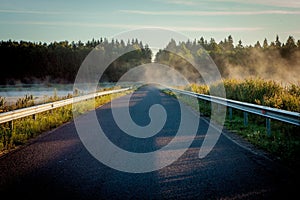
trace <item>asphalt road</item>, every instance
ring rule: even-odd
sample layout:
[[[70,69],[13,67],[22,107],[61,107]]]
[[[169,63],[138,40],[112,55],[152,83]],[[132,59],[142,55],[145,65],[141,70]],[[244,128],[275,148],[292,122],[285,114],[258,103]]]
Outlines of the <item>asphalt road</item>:
[[[189,117],[199,123],[199,127],[196,137],[187,151],[176,161],[172,164],[159,170],[145,173],[130,173],[118,171],[103,164],[93,157],[84,146],[79,138],[73,122],[68,123],[52,131],[43,134],[32,142],[16,151],[5,155],[0,158],[0,189],[1,199],[20,197],[20,199],[160,199],[279,199],[298,199],[298,195],[297,176],[282,165],[244,148],[229,139],[222,134],[212,151],[203,159],[198,158],[198,153],[208,126],[206,121],[196,115],[187,108],[187,112],[190,112]],[[162,93],[158,89],[151,87],[144,87],[134,93],[131,98],[130,111],[132,118],[139,126],[146,126],[150,121],[148,110],[152,104],[162,104],[166,110],[168,117],[164,127],[159,133],[152,137],[146,139],[129,136],[123,133],[114,122],[111,108],[110,102],[96,110],[99,122],[107,136],[114,144],[127,151],[141,153],[158,150],[172,140],[180,123],[180,111],[178,103],[175,99]],[[84,121],[88,114],[78,117]],[[116,100],[122,105],[122,98]],[[155,162],[159,162],[161,158],[156,158]],[[113,153],[110,159],[114,159]],[[8,198],[3,198],[6,194]]]

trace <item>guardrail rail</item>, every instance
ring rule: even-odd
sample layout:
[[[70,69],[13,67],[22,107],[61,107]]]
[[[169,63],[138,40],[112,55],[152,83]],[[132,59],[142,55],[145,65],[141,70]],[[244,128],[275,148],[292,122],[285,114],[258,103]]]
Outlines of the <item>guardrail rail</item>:
[[[184,90],[181,90],[173,88],[167,88],[172,91],[190,96],[203,100],[211,102],[228,107],[229,111],[230,119],[232,119],[232,109],[235,109],[240,110],[244,112],[244,125],[247,126],[248,122],[248,113],[250,113],[262,116],[266,118],[266,124],[267,134],[271,136],[271,119],[279,120],[280,121],[298,126],[300,126],[300,113],[283,110],[269,107],[265,106],[242,102],[228,99],[219,97],[201,94]]]
[[[129,90],[130,88],[125,88],[121,89],[113,90],[99,92],[71,98],[54,102],[48,103],[43,104],[29,107],[15,110],[2,113],[0,113],[0,124],[7,122],[9,121],[11,129],[13,126],[13,120],[19,119],[24,117],[33,116],[34,116],[39,113],[47,111],[64,106],[78,102],[97,97],[109,94],[117,93]]]

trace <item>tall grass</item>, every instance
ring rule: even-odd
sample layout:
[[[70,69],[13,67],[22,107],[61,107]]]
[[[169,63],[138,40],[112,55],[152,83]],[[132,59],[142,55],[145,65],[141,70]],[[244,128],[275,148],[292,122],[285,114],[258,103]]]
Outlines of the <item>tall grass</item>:
[[[285,85],[285,86],[275,81],[271,80],[266,80],[258,78],[250,78],[244,80],[230,79],[226,79],[221,82],[211,85],[209,89],[210,91],[217,90],[223,85],[224,85],[226,93],[226,98],[246,102],[253,103],[290,111],[300,112],[300,86],[295,84]],[[198,86],[199,88],[204,87],[202,86]]]

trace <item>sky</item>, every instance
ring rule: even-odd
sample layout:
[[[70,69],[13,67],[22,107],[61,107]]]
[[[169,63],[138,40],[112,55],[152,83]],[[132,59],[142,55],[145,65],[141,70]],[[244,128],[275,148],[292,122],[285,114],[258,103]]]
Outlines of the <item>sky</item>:
[[[81,41],[85,42],[92,39],[106,38],[110,38],[119,33],[141,28],[150,27],[169,29],[184,34],[187,38],[196,39],[203,37],[209,41],[212,37],[218,42],[231,35],[236,45],[240,39],[245,45],[254,45],[258,40],[262,43],[265,38],[269,41],[275,41],[277,34],[281,42],[286,42],[289,35],[293,36],[296,40],[300,39],[300,0],[188,0],[112,0],[108,1],[96,0],[47,0],[0,0],[0,40],[8,40],[42,42],[49,43],[55,41]]]

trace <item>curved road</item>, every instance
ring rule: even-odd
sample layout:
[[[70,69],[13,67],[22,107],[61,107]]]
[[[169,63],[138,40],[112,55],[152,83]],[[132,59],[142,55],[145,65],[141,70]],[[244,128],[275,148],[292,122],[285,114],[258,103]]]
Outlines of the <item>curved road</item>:
[[[29,144],[0,158],[0,189],[1,199],[7,194],[7,198],[21,197],[21,199],[148,199],[271,199],[275,198],[296,199],[297,191],[297,180],[295,175],[277,163],[243,148],[222,134],[212,151],[203,159],[198,158],[199,150],[208,126],[207,122],[186,108],[190,118],[200,124],[196,137],[189,149],[174,163],[160,170],[146,173],[126,173],[108,167],[97,160],[86,150],[78,136],[73,122],[68,123],[54,130],[42,135]],[[180,120],[180,109],[176,100],[162,93],[158,89],[149,86],[141,88],[133,94],[130,104],[130,112],[134,121],[141,126],[147,125],[150,121],[148,110],[151,105],[159,103],[165,107],[168,117],[164,127],[156,136],[146,139],[134,138],[123,133],[114,122],[109,103],[96,110],[99,122],[107,136],[113,143],[126,150],[139,153],[157,150],[168,143],[174,136],[178,128]],[[121,98],[115,100],[118,106],[123,106]],[[88,113],[78,118],[84,120]],[[156,158],[155,162],[159,162],[161,158]],[[111,159],[115,158],[112,153]]]

